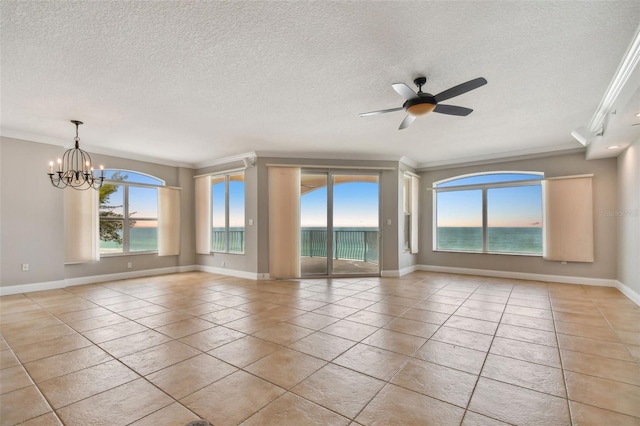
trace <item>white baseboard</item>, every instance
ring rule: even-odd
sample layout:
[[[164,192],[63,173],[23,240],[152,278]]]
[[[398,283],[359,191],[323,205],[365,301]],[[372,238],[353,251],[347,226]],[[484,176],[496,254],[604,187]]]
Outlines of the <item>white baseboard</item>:
[[[67,286],[72,286],[119,280],[151,276],[162,275],[181,272],[179,267],[164,267],[166,268],[161,268],[141,270],[110,274],[98,275],[74,278],[69,278],[65,280]]]
[[[410,266],[403,268],[402,267],[399,271],[399,276],[401,277],[408,274],[416,271],[417,269],[417,265],[410,265]]]
[[[382,270],[381,273],[380,272],[381,277],[393,278],[401,277],[417,270],[417,265],[410,265],[410,266],[403,268],[399,270]]]
[[[127,279],[149,276],[163,275],[173,273],[195,271],[197,270],[198,265],[189,265],[191,266],[161,268],[133,271],[120,273],[97,275],[73,278],[69,278],[62,280],[46,282],[14,285],[0,287],[0,296],[48,290],[59,289],[74,286]]]
[[[174,273],[179,273],[196,271],[200,271],[255,280],[269,280],[269,273],[257,273],[221,268],[212,267],[201,265],[182,266],[150,269],[109,274],[96,275],[46,282],[13,285],[7,286],[0,286],[0,296],[34,292],[64,288],[74,286],[112,281],[150,276],[163,275]]]
[[[187,265],[189,266],[170,267],[91,276],[65,279],[56,281],[13,285],[0,287],[0,296],[57,289],[73,286],[103,282],[183,272],[199,271],[254,280],[270,280],[269,273],[258,273],[200,265]],[[412,265],[401,269],[381,271],[381,277],[400,277],[415,271],[423,271],[438,272],[467,275],[473,275],[530,280],[548,282],[616,287],[627,297],[635,303],[640,306],[640,295],[635,291],[618,280],[528,273],[439,266],[433,265]]]
[[[269,274],[250,272],[238,270],[201,265],[196,265],[198,270],[200,271],[223,275],[236,277],[254,280],[259,280],[268,279]]]
[[[50,290],[62,288],[66,287],[65,280],[60,280],[56,281],[42,282],[38,283],[22,284],[0,287],[0,296],[3,296],[16,294]]]
[[[198,266],[200,265],[191,265],[187,266],[178,266],[177,268],[179,273],[186,272],[199,271]]]
[[[530,273],[508,271],[490,270],[466,268],[438,266],[434,265],[417,265],[416,270],[467,275],[474,275],[494,277],[520,279],[527,280],[573,284],[613,287],[617,287],[618,280],[613,279],[604,279],[583,277],[569,276],[553,275]]]
[[[639,294],[635,291],[623,283],[619,281],[616,281],[616,285],[615,287],[619,290],[627,297],[631,300],[637,305],[640,306],[640,294]]]

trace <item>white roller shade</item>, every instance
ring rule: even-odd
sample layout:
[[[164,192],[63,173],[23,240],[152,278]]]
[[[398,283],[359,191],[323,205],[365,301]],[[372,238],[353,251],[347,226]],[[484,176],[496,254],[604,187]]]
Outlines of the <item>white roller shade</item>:
[[[411,226],[410,228],[411,232],[410,241],[410,245],[411,253],[418,253],[418,234],[419,212],[419,178],[415,176],[411,176],[411,194],[410,198]]]
[[[269,214],[269,273],[271,278],[296,278],[300,276],[300,193],[301,173],[299,168],[289,167],[270,167],[268,176]]]
[[[594,262],[593,219],[593,207],[592,176],[580,177],[573,177],[546,179],[542,181],[544,234],[543,245],[543,258],[547,260],[578,262]]]
[[[180,189],[161,187],[158,190],[158,255],[162,256],[179,255],[180,251]]]
[[[211,250],[211,210],[212,206],[211,191],[211,176],[203,176],[195,179],[195,218],[196,240],[196,253],[201,254],[209,254]]]
[[[67,189],[63,191],[64,195],[64,224],[65,246],[65,263],[85,263],[99,261],[99,212],[98,208],[99,200],[99,192],[92,189],[82,191]]]

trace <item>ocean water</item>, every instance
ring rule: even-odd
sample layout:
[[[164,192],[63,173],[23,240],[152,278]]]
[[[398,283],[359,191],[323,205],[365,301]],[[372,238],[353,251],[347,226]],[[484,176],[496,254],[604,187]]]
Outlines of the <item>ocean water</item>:
[[[489,227],[487,230],[487,244],[489,252],[538,254],[542,254],[542,228],[538,227]],[[482,238],[482,227],[437,227],[437,248],[441,250],[470,251],[482,252],[483,245]]]
[[[130,252],[157,251],[158,249],[158,235],[156,227],[134,227],[130,229]],[[106,241],[100,240],[100,251],[102,254],[117,253],[121,253],[123,248],[121,244],[113,241]]]
[[[542,227],[490,227],[487,234],[488,252],[542,254]],[[334,232],[334,258],[347,259],[357,259],[377,262],[378,250],[378,228],[336,228]],[[437,249],[446,250],[482,252],[482,227],[437,227]],[[306,256],[326,257],[326,230],[319,228],[301,228],[301,255]],[[130,252],[157,251],[158,247],[157,227],[135,227],[130,230]],[[244,252],[244,230],[240,228],[230,228],[230,252],[240,253]],[[100,240],[101,253],[105,254],[122,252],[122,246],[112,241],[107,242]],[[223,232],[212,230],[214,252],[223,250],[224,245]]]
[[[130,252],[158,251],[158,233],[156,227],[135,227],[130,229]],[[230,228],[229,237],[230,237],[229,252],[234,253],[244,253],[244,228]],[[224,251],[226,244],[225,237],[225,232],[219,228],[212,229],[212,251]],[[112,241],[106,241],[100,240],[100,250],[102,254],[117,253],[121,253],[123,249],[122,245]]]

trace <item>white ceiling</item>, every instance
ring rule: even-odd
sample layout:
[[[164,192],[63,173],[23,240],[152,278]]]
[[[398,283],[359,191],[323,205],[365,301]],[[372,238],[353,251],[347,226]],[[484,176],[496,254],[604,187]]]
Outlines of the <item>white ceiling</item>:
[[[640,23],[640,1],[565,1],[513,2],[501,1],[383,2],[151,1],[1,1],[1,129],[3,135],[70,146],[75,132],[69,119],[85,121],[80,133],[83,148],[99,152],[154,159],[175,164],[201,165],[209,161],[252,151],[272,155],[408,158],[423,166],[581,147],[570,135],[571,130],[589,123]],[[432,113],[420,118],[409,129],[398,131],[404,112],[360,118],[357,113],[402,106],[403,99],[390,88],[393,82],[409,83],[420,74],[428,77],[424,90],[434,94],[475,77],[486,77],[488,85],[445,102],[475,109],[467,118]]]

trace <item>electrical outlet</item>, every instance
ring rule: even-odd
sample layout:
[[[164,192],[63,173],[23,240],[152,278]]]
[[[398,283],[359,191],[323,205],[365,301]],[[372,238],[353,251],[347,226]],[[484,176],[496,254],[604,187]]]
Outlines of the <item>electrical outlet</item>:
[[[387,219],[387,225],[392,225],[392,220],[391,219]]]
[[[127,268],[130,269],[132,268],[132,262],[128,262],[127,264]]]
[[[254,223],[253,219],[249,219],[248,222],[249,226],[252,226]]]
[[[226,262],[224,261],[223,260],[221,264],[222,268],[225,268],[226,266]]]
[[[29,264],[25,264],[27,263],[23,264],[22,265],[22,271],[24,272],[29,271]]]

